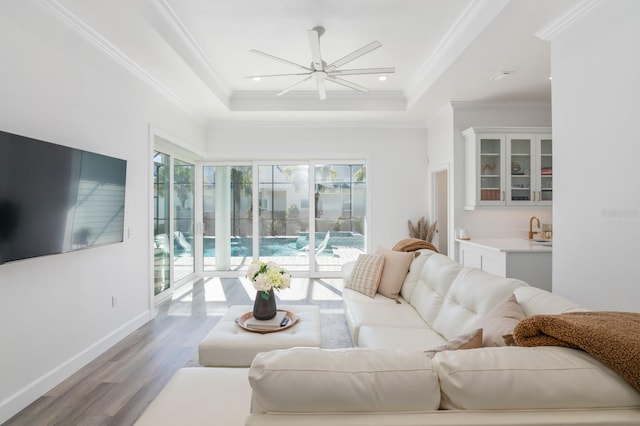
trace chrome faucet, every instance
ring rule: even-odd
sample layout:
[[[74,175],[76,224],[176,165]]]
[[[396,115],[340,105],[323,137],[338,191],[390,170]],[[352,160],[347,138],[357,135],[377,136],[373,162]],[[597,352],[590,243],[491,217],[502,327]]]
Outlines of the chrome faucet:
[[[533,221],[535,220],[537,223],[537,228],[540,229],[540,222],[538,218],[534,216],[530,219],[529,235],[529,239],[533,239],[534,234],[537,234],[541,232],[539,231],[533,231]]]

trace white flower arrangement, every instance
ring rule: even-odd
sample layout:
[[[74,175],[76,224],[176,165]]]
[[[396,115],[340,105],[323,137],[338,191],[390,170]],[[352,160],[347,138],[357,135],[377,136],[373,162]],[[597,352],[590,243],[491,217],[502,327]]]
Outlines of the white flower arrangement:
[[[274,262],[265,262],[257,260],[251,263],[248,269],[246,277],[251,280],[256,290],[260,292],[263,299],[268,300],[269,298],[269,290],[274,289],[279,290],[289,288],[291,281],[291,277],[287,269],[283,268]]]

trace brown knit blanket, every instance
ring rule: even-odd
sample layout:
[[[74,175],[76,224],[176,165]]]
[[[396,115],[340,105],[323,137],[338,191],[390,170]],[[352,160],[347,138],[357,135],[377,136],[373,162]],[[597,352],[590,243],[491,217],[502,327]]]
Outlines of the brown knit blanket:
[[[431,243],[427,241],[416,238],[408,238],[401,240],[395,244],[392,250],[397,251],[408,252],[415,251],[421,249],[428,249],[433,251],[438,252],[437,248]]]
[[[618,312],[573,312],[556,315],[535,315],[521,320],[515,328],[513,336],[516,343],[520,346],[560,346],[584,350],[598,360],[619,374],[637,390],[640,391],[640,313]]]

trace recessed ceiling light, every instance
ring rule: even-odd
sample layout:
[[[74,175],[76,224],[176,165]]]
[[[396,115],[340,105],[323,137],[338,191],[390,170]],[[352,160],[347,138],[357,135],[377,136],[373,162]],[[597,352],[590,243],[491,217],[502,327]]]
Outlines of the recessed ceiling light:
[[[549,80],[552,80],[552,76],[549,76]]]
[[[253,80],[256,81],[261,81],[261,78],[259,77],[253,77]]]
[[[378,79],[379,81],[383,81],[387,80],[387,76],[382,75],[378,77]]]

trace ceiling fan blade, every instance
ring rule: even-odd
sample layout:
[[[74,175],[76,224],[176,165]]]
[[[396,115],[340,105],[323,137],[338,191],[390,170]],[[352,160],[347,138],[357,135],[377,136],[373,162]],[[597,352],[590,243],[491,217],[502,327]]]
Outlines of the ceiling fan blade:
[[[355,75],[372,74],[376,74],[395,73],[395,67],[386,67],[384,68],[374,68],[358,69],[340,70],[336,70],[328,71],[328,74],[332,76],[345,75]]]
[[[316,78],[317,87],[319,95],[320,100],[325,100],[327,97],[325,83],[324,78]]]
[[[294,88],[295,87],[310,79],[311,79],[312,76],[310,74],[309,76],[291,85],[282,91],[278,93],[277,92],[277,96],[280,96],[288,92]]]
[[[340,67],[368,53],[382,46],[382,44],[378,41],[374,41],[361,48],[328,65],[325,69],[326,73]]]
[[[245,76],[245,78],[259,78],[274,77],[293,76],[305,76],[310,74],[308,73],[290,73],[286,74],[279,74],[261,75],[257,75]]]
[[[309,68],[304,66],[287,60],[282,58],[277,57],[273,55],[260,51],[259,50],[251,49],[250,52],[253,53],[281,62],[297,67],[310,72],[314,71]]]
[[[369,91],[369,89],[365,87],[351,82],[338,77],[329,76],[325,77],[330,81],[336,84],[344,86],[360,92],[365,93]]]
[[[315,29],[307,30],[308,34],[309,44],[310,44],[313,66],[315,70],[319,71],[323,70],[322,58],[321,55],[320,48],[319,33]]]

